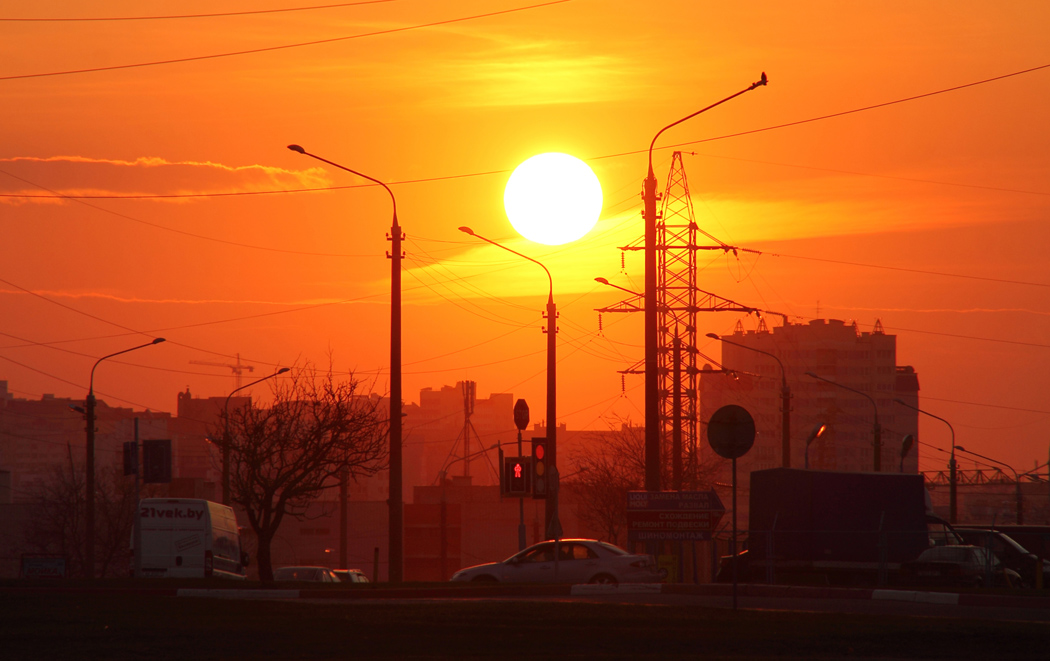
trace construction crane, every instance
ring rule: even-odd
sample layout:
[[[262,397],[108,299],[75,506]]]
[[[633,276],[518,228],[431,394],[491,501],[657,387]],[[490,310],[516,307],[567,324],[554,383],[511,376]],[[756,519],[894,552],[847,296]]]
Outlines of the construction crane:
[[[231,369],[235,378],[235,389],[241,388],[241,377],[245,370],[250,373],[254,371],[254,366],[242,364],[240,354],[236,353],[236,363],[234,364],[192,360],[190,364],[218,367],[225,367]]]

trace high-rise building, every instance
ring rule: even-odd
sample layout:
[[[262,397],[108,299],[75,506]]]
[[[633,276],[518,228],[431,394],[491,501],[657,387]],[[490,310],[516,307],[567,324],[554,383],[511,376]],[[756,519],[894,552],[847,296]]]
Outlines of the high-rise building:
[[[86,441],[84,401],[44,394],[39,400],[18,398],[8,391],[7,381],[0,381],[0,470],[9,472],[10,501],[15,502],[28,502],[37,498],[47,483],[55,479],[56,470],[69,471],[78,476],[82,475],[86,465]],[[100,398],[96,408],[95,458],[97,471],[123,469],[123,444],[134,439],[134,420],[139,419],[139,439],[171,439],[172,419],[169,413],[149,411],[135,411],[129,408],[110,407]]]
[[[703,423],[702,451],[710,452],[706,437],[706,421],[724,404],[738,404],[750,412],[756,423],[756,441],[750,452],[738,461],[738,474],[784,465],[782,447],[782,376],[780,361],[790,392],[790,467],[803,468],[806,463],[806,441],[817,424],[827,425],[825,432],[809,446],[808,461],[809,468],[842,471],[876,471],[874,445],[876,415],[881,431],[880,471],[900,472],[902,439],[910,433],[917,439],[918,413],[893,401],[897,398],[918,407],[918,378],[912,367],[896,365],[896,336],[886,334],[878,321],[871,332],[861,332],[856,325],[837,320],[815,320],[805,324],[791,324],[745,332],[740,327],[722,343],[723,371],[706,364],[701,374],[701,419]],[[903,472],[918,472],[918,443],[913,443],[903,462]],[[828,381],[806,376],[808,371]]]

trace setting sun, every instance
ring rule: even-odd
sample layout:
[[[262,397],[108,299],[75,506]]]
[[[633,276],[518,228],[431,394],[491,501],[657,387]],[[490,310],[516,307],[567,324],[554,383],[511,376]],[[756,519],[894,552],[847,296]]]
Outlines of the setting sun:
[[[521,235],[532,241],[548,245],[560,245],[580,239],[593,228],[601,212],[603,200],[601,184],[586,162],[567,154],[553,152],[536,155],[526,160],[515,169],[507,183],[504,195],[505,210],[512,225]]]

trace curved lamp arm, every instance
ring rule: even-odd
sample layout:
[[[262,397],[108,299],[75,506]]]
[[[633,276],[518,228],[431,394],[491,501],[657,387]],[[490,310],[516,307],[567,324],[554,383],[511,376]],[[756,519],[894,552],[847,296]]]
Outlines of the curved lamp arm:
[[[463,232],[514,254],[538,265],[544,270],[549,280],[549,302],[553,302],[553,279],[547,267],[535,259],[507,247],[501,244],[476,233],[470,227],[462,226],[457,229]]]
[[[397,226],[396,200],[392,191],[388,185],[381,181],[370,176],[326,159],[306,151],[304,148],[296,144],[287,145],[288,149],[315,159],[363,178],[378,184],[384,188],[392,200],[394,225]]]
[[[109,358],[153,345],[165,342],[165,338],[159,337],[150,342],[104,356],[98,359],[93,366],[90,373],[89,386],[89,395],[93,395],[93,379],[95,370],[101,362]]]

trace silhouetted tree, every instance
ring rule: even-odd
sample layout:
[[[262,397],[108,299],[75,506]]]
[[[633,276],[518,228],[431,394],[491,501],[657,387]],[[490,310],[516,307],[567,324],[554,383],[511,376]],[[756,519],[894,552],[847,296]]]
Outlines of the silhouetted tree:
[[[358,395],[360,383],[351,374],[347,380],[337,380],[331,371],[321,374],[311,367],[294,371],[288,380],[275,385],[273,406],[264,408],[253,403],[223,413],[223,428],[215,433],[220,449],[228,444],[231,462],[230,479],[231,500],[244,510],[257,541],[257,562],[261,581],[273,579],[271,544],[286,516],[305,520],[308,506],[317,500],[326,489],[337,485],[341,472],[345,471],[350,478],[373,474],[385,467],[387,420],[377,409],[379,398]]]
[[[633,426],[629,420],[615,419],[610,425],[609,431],[599,433],[586,444],[589,449],[570,456],[575,472],[570,486],[578,495],[579,506],[577,514],[583,524],[592,531],[603,533],[605,541],[625,546],[627,539],[627,492],[634,490],[643,490],[645,482],[645,426]],[[684,490],[705,490],[711,488],[718,457],[703,457],[685,449],[682,465]],[[661,448],[661,482],[666,491],[670,489],[672,470],[669,438]]]
[[[31,513],[25,534],[27,544],[36,552],[62,555],[66,558],[68,575],[85,576],[85,556],[86,537],[85,522],[85,467],[72,462],[68,465],[55,465],[49,477],[40,488],[31,506]],[[117,467],[100,468],[96,477],[96,518],[95,545],[96,565],[94,575],[104,577],[126,575],[130,569],[131,557],[130,546],[136,500],[133,478],[124,476]]]
[[[621,421],[621,429],[602,433],[591,446],[598,450],[572,455],[573,466],[576,473],[571,480],[571,488],[578,494],[579,502],[577,513],[581,523],[607,541],[619,545],[626,544],[626,504],[628,491],[642,489],[644,484],[644,427],[632,427],[629,421]]]

